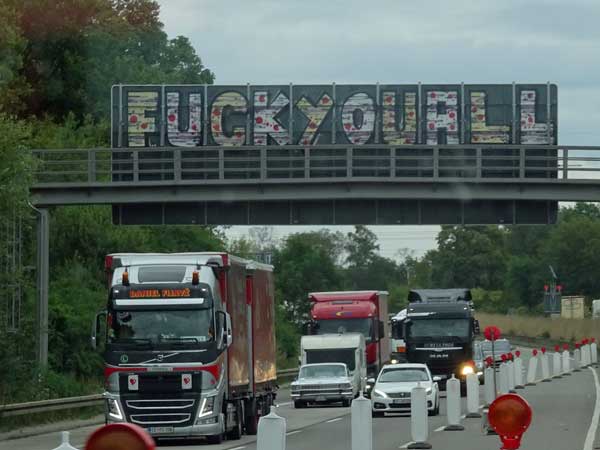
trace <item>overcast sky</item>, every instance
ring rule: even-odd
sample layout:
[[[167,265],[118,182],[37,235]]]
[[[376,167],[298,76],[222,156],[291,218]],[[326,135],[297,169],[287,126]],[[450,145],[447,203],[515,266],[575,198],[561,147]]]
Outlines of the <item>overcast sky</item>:
[[[379,1],[331,0],[274,1],[270,0],[159,0],[166,31],[170,36],[183,35],[189,37],[205,65],[215,73],[217,84],[340,83],[461,83],[552,82],[558,84],[559,104],[559,144],[600,145],[600,57],[600,1],[516,0],[433,1],[383,0]],[[409,247],[419,254],[435,246],[436,227],[373,227],[379,236],[383,255],[394,256],[399,248]],[[278,237],[300,228],[277,228]],[[237,235],[247,232],[245,227],[233,227],[232,232]],[[345,232],[351,228],[337,227]]]

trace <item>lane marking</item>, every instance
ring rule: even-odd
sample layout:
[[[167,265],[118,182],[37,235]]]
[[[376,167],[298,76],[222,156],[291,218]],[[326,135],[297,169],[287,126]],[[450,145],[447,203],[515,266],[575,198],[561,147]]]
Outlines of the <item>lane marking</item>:
[[[337,418],[331,419],[326,421],[326,423],[331,423],[335,422],[340,421],[344,418],[342,417]]]
[[[594,445],[595,437],[597,432],[600,415],[600,384],[597,373],[594,369],[590,368],[594,378],[596,392],[596,396],[594,410],[590,426],[587,433],[584,445],[583,450],[592,450]]]
[[[404,444],[399,447],[400,449],[404,449],[408,448],[409,445],[415,442],[411,441],[409,442],[408,442]]]
[[[286,436],[289,436],[300,433],[304,430],[295,430],[297,431],[293,431],[286,433]]]
[[[438,427],[438,428],[433,431],[435,432],[439,432],[443,430],[444,430],[445,426],[442,426]]]
[[[240,447],[235,447],[227,450],[240,450],[246,448],[246,446],[238,446]]]
[[[278,403],[276,406],[278,407],[291,405],[293,403],[291,402],[286,402],[284,403]]]

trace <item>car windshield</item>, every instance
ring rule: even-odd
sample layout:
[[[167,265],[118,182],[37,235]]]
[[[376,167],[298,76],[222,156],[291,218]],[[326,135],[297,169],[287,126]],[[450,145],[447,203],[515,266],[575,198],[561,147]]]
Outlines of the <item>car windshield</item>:
[[[322,365],[306,366],[302,367],[299,374],[299,378],[317,378],[338,377],[342,377],[347,376],[347,372],[346,368],[342,365],[336,364],[330,365]]]
[[[429,375],[425,369],[413,368],[396,368],[392,369],[385,369],[381,374],[377,382],[383,383],[394,382],[420,382],[430,381]]]
[[[372,337],[373,331],[372,325],[373,323],[372,319],[366,318],[358,318],[354,319],[330,319],[317,321],[318,326],[316,330],[317,334],[361,333],[367,341],[370,341]]]
[[[414,338],[443,337],[450,337],[465,338],[469,336],[469,325],[470,321],[467,319],[418,319],[412,321],[408,330],[409,335]]]
[[[109,317],[109,322],[112,322],[109,331],[109,342],[117,344],[134,343],[143,343],[156,344],[173,342],[182,343],[199,343],[211,341],[214,337],[214,328],[212,316],[212,309],[199,309],[195,310],[144,310],[114,311]]]

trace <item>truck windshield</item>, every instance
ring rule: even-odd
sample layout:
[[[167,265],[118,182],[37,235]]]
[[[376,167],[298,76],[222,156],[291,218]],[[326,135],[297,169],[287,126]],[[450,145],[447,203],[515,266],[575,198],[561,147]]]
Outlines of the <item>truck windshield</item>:
[[[214,327],[212,315],[212,309],[182,310],[148,310],[114,311],[110,319],[112,323],[109,329],[109,342],[117,344],[134,343],[158,344],[179,343],[187,343],[194,344],[212,341],[214,337]]]
[[[317,320],[318,324],[316,334],[360,333],[364,336],[366,341],[371,341],[373,333],[373,320],[369,318],[357,318],[353,319],[335,319]]]
[[[468,338],[470,335],[470,321],[467,319],[419,319],[411,321],[408,331],[409,336],[413,338],[426,338],[445,337]]]
[[[344,366],[337,364],[333,364],[331,365],[320,365],[306,366],[302,367],[299,374],[299,378],[316,378],[339,377],[343,377],[347,376],[346,368]]]
[[[346,364],[348,370],[353,371],[355,368],[355,348],[331,348],[329,349],[319,349],[311,350],[313,349],[306,350],[306,362],[309,364],[313,364],[331,362],[337,362]]]

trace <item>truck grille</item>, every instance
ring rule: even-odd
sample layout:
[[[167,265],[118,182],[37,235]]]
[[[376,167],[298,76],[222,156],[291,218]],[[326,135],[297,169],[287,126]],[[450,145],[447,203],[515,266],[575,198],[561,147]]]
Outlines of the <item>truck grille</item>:
[[[130,416],[131,422],[141,425],[180,425],[190,421],[191,414],[135,414]]]
[[[123,405],[125,414],[128,420],[139,425],[147,426],[164,425],[180,425],[184,426],[193,425],[198,406],[195,398],[155,398],[145,398],[140,395],[129,395],[123,395]]]
[[[336,390],[343,389],[343,385],[339,384],[316,384],[312,385],[304,385],[298,386],[298,390],[305,391],[309,391]]]

